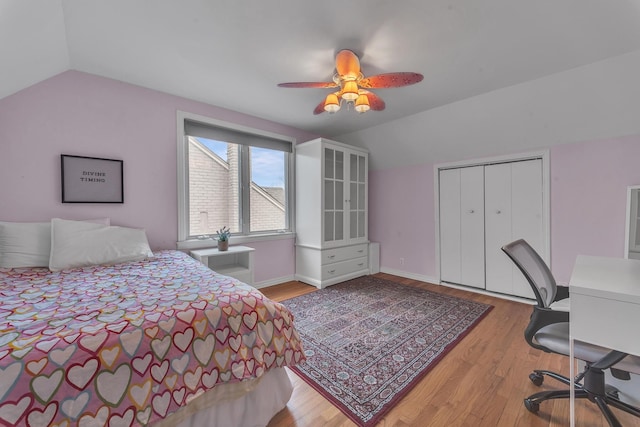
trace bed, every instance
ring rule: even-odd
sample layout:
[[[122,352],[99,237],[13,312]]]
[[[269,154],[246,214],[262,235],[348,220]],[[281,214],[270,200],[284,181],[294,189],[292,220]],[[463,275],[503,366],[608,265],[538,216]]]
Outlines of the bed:
[[[217,274],[180,251],[159,251],[141,259],[109,265],[89,265],[52,271],[48,268],[0,268],[0,424],[24,426],[131,426],[266,425],[271,417],[285,406],[291,394],[291,385],[284,367],[295,365],[304,359],[301,343],[290,312],[282,305],[267,298],[255,289],[232,278]]]

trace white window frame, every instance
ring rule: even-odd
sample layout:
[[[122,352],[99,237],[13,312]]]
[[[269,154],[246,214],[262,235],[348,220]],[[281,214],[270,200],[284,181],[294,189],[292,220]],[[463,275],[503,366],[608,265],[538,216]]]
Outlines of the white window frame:
[[[233,243],[244,243],[252,241],[286,239],[292,238],[295,234],[295,181],[294,177],[295,165],[295,151],[296,139],[292,137],[232,123],[182,111],[177,111],[177,184],[178,238],[177,245],[178,249],[192,249],[210,247],[215,244],[209,239],[204,240],[189,238],[188,234],[189,226],[189,214],[188,199],[189,195],[188,164],[188,144],[185,135],[185,120],[190,120],[228,129],[286,141],[292,143],[292,151],[289,155],[289,160],[286,165],[287,173],[287,210],[289,230],[278,232],[261,232],[237,234],[233,234],[232,239]],[[243,172],[243,181],[247,178]],[[247,158],[240,161],[247,161]]]

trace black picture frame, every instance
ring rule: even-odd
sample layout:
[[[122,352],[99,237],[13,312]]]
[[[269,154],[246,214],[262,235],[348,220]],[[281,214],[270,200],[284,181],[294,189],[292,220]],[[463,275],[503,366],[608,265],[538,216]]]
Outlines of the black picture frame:
[[[61,173],[62,203],[124,203],[123,160],[89,157],[61,154]]]

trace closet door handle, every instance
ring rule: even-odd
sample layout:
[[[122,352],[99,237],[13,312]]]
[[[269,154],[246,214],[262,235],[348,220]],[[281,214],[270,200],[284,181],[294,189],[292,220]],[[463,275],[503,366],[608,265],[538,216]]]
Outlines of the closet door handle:
[[[501,214],[501,210],[496,210],[496,214]]]
[[[470,214],[473,214],[475,211],[472,209],[468,211]]]

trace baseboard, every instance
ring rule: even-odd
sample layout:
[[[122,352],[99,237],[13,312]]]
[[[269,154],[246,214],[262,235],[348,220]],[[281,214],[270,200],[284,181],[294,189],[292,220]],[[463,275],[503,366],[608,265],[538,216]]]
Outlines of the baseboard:
[[[398,270],[381,267],[381,272],[397,276],[411,279],[452,288],[489,296],[502,299],[519,302],[531,305],[536,303],[529,299],[503,294],[496,293],[477,288],[453,284],[444,282],[440,282],[437,278],[427,276]]]
[[[441,282],[440,285],[447,287],[484,295],[506,300],[518,302],[530,305],[537,303],[533,300],[516,296],[487,291],[483,289],[460,285],[453,284],[445,282]]]
[[[294,280],[296,280],[304,283],[318,288],[319,290],[321,287],[321,282],[313,278],[303,275],[295,273],[293,281]]]
[[[256,283],[252,286],[257,289],[263,288],[280,284],[287,282],[296,280],[296,279],[293,274],[288,276],[285,276],[277,278],[271,279],[257,283]]]
[[[380,272],[396,276],[452,288],[485,295],[498,298],[519,302],[531,305],[536,302],[525,298],[491,292],[481,289],[466,286],[451,284],[452,283],[441,282],[436,278],[424,275],[383,267],[381,267]],[[257,289],[269,287],[291,281],[298,280],[316,287],[321,288],[320,283],[312,279],[305,277],[301,277],[297,275],[290,275],[259,282],[253,285]],[[350,277],[340,281],[348,280],[352,277]],[[326,283],[324,287],[330,285]]]
[[[405,278],[421,281],[433,284],[439,284],[439,280],[436,278],[400,270],[392,269],[384,267],[381,267],[380,272],[385,273]]]
[[[314,278],[313,278],[298,274],[296,274],[294,279],[313,286],[317,287],[318,289],[322,289],[332,285],[340,283],[359,277],[370,274],[368,269],[366,270],[362,270],[343,275],[332,279],[327,279],[323,281],[320,281]]]

